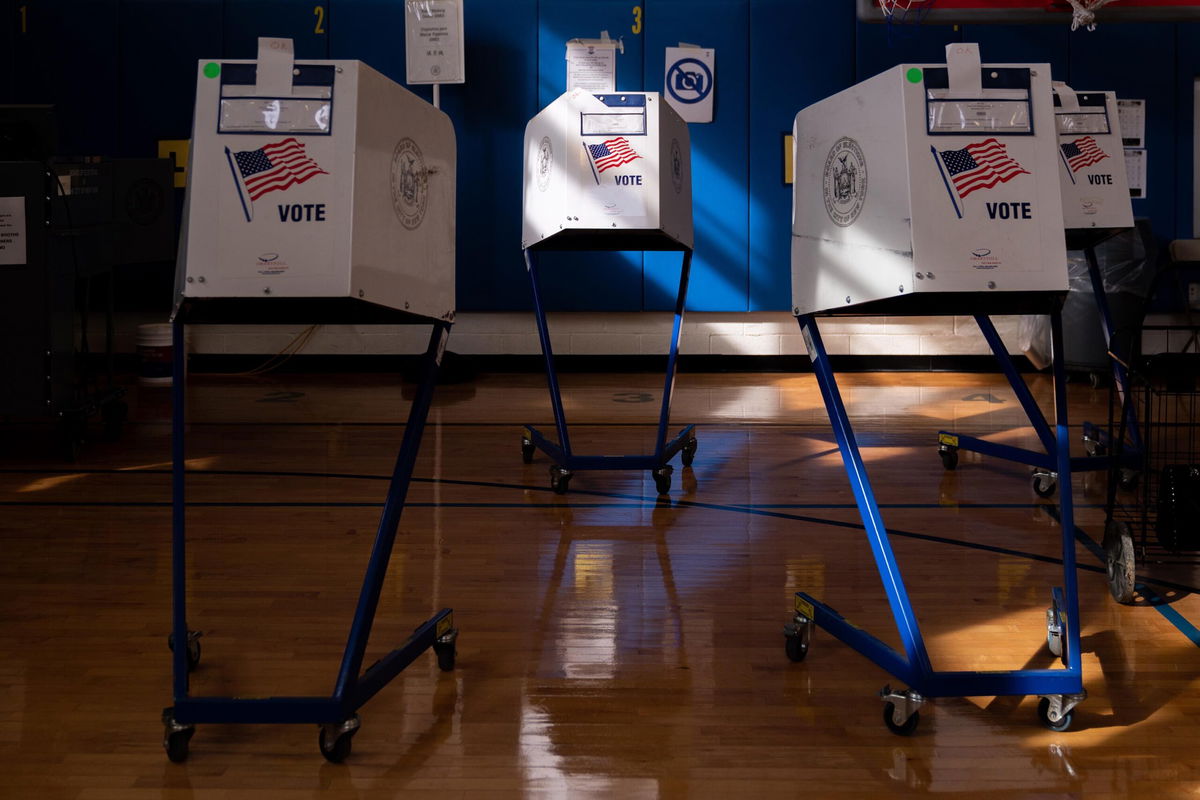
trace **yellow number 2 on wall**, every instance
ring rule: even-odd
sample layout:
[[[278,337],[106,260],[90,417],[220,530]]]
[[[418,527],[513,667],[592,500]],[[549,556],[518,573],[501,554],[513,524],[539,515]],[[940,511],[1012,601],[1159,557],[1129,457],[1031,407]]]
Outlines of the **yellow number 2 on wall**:
[[[642,21],[643,11],[641,6],[634,6],[632,10],[634,21],[631,27],[632,33],[639,34],[642,32]]]
[[[325,9],[323,5],[318,5],[314,7],[314,14],[316,18],[314,33],[319,34],[326,34],[325,23]]]

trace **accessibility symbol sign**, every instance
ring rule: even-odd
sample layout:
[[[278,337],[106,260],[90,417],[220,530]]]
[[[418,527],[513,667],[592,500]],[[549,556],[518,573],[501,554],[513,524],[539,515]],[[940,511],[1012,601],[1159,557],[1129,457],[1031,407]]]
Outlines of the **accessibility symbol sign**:
[[[714,69],[715,53],[713,49],[690,47],[668,47],[666,51],[664,85],[665,98],[686,122],[711,122],[713,111],[713,92],[715,85],[715,74]]]

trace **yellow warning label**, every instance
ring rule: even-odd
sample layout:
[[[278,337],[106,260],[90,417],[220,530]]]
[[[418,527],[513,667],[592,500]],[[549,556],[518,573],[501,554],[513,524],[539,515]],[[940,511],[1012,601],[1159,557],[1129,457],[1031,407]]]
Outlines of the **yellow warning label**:
[[[453,628],[453,614],[449,614],[438,621],[436,628],[436,634],[439,638]]]
[[[812,604],[808,602],[798,595],[795,598],[795,611],[810,620],[814,620],[814,610]]]
[[[158,140],[158,157],[172,159],[174,174],[174,188],[186,188],[187,168],[190,146],[190,140]]]
[[[959,444],[959,439],[957,435],[944,433],[940,433],[938,438],[939,444],[957,447]]]

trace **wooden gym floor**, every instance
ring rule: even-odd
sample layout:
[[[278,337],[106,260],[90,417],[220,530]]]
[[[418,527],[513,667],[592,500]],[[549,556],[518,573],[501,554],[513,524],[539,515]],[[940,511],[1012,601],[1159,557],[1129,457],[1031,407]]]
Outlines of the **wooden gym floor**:
[[[456,672],[440,673],[429,653],[362,709],[362,727],[345,764],[328,764],[318,753],[315,726],[199,726],[186,764],[166,761],[159,712],[170,703],[169,403],[166,389],[132,389],[132,418],[119,442],[90,442],[75,465],[53,461],[37,436],[10,434],[0,480],[0,797],[135,800],[139,798],[648,797],[900,796],[1175,797],[1200,795],[1200,599],[1185,587],[1200,585],[1192,561],[1142,571],[1180,586],[1153,585],[1166,605],[1117,606],[1109,597],[1096,545],[1103,530],[1103,476],[1075,476],[1086,700],[1064,734],[1039,726],[1035,698],[940,699],[925,708],[910,739],[886,731],[877,693],[889,676],[819,629],[804,663],[787,661],[782,633],[796,589],[806,590],[895,646],[898,641],[812,375],[680,375],[673,420],[699,423],[695,467],[675,472],[669,502],[658,502],[648,473],[578,473],[565,497],[549,491],[547,459],[520,461],[520,424],[552,425],[541,375],[484,375],[472,384],[439,387],[366,663],[372,662],[438,608],[452,605],[460,632]],[[190,385],[189,624],[204,631],[202,660],[191,681],[194,695],[326,695],[330,693],[411,392],[390,376],[326,375],[243,379],[197,376]],[[1044,611],[1060,575],[1055,503],[1034,496],[1026,468],[964,455],[957,472],[943,472],[934,443],[942,426],[1032,446],[1035,439],[1000,376],[905,373],[842,375],[842,385],[935,667],[945,669],[1049,667]],[[564,375],[564,390],[577,453],[649,452],[660,387],[658,375]],[[1071,385],[1072,423],[1106,418],[1105,393]],[[1033,390],[1049,409],[1049,382],[1037,376]]]

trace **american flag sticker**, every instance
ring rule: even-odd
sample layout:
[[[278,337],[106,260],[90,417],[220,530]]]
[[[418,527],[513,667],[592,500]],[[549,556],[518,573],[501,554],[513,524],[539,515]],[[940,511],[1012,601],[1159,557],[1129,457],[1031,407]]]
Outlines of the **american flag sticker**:
[[[1060,149],[1067,166],[1073,174],[1081,169],[1092,165],[1108,157],[1092,136],[1086,136],[1070,142],[1060,144]]]
[[[625,137],[616,137],[599,144],[588,144],[584,145],[594,172],[594,176],[599,185],[599,174],[609,169],[621,166],[642,157],[634,149]]]
[[[935,161],[938,166],[959,218],[963,216],[959,202],[975,191],[988,189],[1011,180],[1022,174],[1031,174],[1007,153],[1006,146],[993,137],[957,150],[939,151],[931,147]]]
[[[252,203],[271,191],[283,191],[294,185],[301,184],[320,174],[328,174],[306,152],[305,145],[292,136],[279,142],[265,145],[259,149],[233,153],[225,147],[227,157],[243,206],[247,221],[252,218]]]

